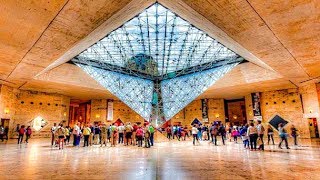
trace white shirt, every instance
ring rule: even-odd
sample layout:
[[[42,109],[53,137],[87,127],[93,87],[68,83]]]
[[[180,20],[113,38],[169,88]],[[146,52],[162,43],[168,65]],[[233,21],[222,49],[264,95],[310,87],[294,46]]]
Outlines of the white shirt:
[[[80,130],[79,126],[75,125],[73,131],[74,136],[75,135],[79,135],[80,134]]]
[[[118,129],[119,133],[123,133],[125,129],[125,127],[123,126],[119,126]]]
[[[192,127],[192,134],[197,134],[198,133],[198,129],[196,127]]]

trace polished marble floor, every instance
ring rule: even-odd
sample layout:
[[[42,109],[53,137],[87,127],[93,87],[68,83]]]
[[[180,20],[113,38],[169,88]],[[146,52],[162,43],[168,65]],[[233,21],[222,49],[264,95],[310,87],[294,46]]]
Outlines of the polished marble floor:
[[[15,140],[11,140],[7,143],[0,142],[0,179],[176,179],[261,179],[320,179],[320,145],[316,142],[309,142],[303,143],[298,147],[291,146],[290,150],[282,149],[278,149],[276,145],[266,145],[264,152],[256,151],[249,151],[244,149],[241,143],[228,142],[225,146],[214,146],[203,140],[199,146],[193,146],[191,141],[174,141],[157,143],[151,149],[119,145],[116,147],[103,147],[95,146],[83,148],[82,146],[78,148],[69,146],[62,150],[55,148],[51,148],[49,139],[30,139],[29,144],[16,145]]]

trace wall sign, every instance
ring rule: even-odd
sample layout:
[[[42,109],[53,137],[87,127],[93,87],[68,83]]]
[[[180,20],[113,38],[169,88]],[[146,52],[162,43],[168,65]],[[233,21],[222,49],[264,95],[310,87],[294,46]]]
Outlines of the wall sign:
[[[209,122],[208,115],[208,99],[201,99],[202,109],[202,118],[203,122]]]
[[[261,112],[260,103],[260,93],[258,92],[256,93],[251,93],[252,99],[253,115],[254,116],[262,116]]]
[[[112,121],[113,119],[113,100],[109,99],[107,101],[107,121]]]

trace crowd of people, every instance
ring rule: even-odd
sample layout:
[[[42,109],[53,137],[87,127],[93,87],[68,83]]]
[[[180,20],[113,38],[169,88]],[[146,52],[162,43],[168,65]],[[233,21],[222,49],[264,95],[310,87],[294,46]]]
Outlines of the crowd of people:
[[[171,140],[176,138],[178,141],[183,140],[192,136],[193,140],[192,141],[194,146],[201,143],[198,141],[209,141],[216,146],[218,139],[221,139],[221,142],[224,146],[226,140],[233,141],[238,144],[238,139],[242,140],[244,148],[252,150],[264,150],[264,135],[267,134],[267,144],[269,145],[271,141],[273,145],[275,145],[274,138],[274,132],[273,128],[269,125],[266,131],[260,120],[255,123],[257,124],[252,123],[241,126],[232,126],[228,125],[224,126],[222,123],[214,122],[211,126],[198,124],[194,124],[190,130],[187,126],[181,126],[177,125],[171,126],[169,125],[165,130],[168,139]],[[278,146],[281,150],[283,141],[285,142],[285,147],[290,150],[288,143],[288,138],[290,134],[294,141],[294,145],[297,145],[298,130],[292,125],[290,129],[291,133],[289,134],[284,128],[284,124],[280,123],[278,129],[280,140]]]
[[[130,121],[124,125],[123,123],[119,124],[113,123],[110,126],[104,123],[98,124],[86,124],[81,127],[79,122],[72,128],[68,126],[65,127],[61,124],[57,125],[55,122],[54,125],[51,129],[52,137],[51,141],[51,145],[59,147],[59,149],[63,149],[64,145],[69,144],[71,135],[73,138],[73,146],[80,146],[81,140],[83,140],[83,147],[95,145],[106,146],[109,142],[111,147],[114,147],[118,144],[122,144],[126,146],[132,145],[133,146],[143,147],[149,148],[154,145],[154,138],[155,128],[150,124],[139,125],[135,124],[131,125]]]
[[[60,149],[69,144],[72,136],[73,142],[73,146],[80,146],[82,140],[83,146],[84,147],[95,145],[105,146],[109,143],[111,147],[115,147],[118,144],[122,144],[125,146],[129,146],[129,145],[149,148],[154,145],[154,140],[155,128],[150,124],[136,125],[129,122],[125,124],[121,123],[119,125],[115,123],[108,125],[104,123],[98,124],[86,124],[80,127],[80,123],[75,124],[72,128],[68,126],[58,125],[55,122],[51,130],[51,145]],[[186,126],[176,125],[172,126],[170,125],[163,130],[169,140],[185,141],[188,139],[192,138],[193,145],[199,145],[201,141],[208,141],[216,146],[219,139],[221,140],[221,144],[225,145],[225,141],[232,141],[238,144],[238,139],[242,140],[244,148],[252,150],[264,150],[264,135],[267,134],[267,144],[275,145],[274,136],[274,129],[269,125],[266,130],[259,120],[256,124],[252,122],[242,126],[232,126],[228,124],[225,126],[221,123],[215,122],[210,125],[193,124],[190,129]],[[281,122],[278,126],[278,131],[280,140],[278,147],[282,149],[282,144],[284,141],[286,149],[289,149],[288,138],[290,135],[293,139],[294,145],[298,145],[297,139],[298,135],[298,130],[292,125],[288,134],[284,126]],[[16,131],[18,138],[18,144],[27,143],[32,133],[32,129],[30,126],[26,127],[17,125],[15,132]],[[6,127],[0,126],[0,140],[4,141],[4,139],[8,140],[8,128]]]

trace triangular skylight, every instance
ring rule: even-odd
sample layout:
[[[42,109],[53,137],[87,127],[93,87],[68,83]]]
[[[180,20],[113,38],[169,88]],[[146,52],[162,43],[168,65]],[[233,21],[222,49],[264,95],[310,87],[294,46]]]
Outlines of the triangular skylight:
[[[167,103],[173,101],[165,98],[172,97],[177,102],[181,100],[180,95],[175,94],[175,98],[166,93],[164,88],[162,92],[161,86],[166,83],[170,84],[170,88],[176,87],[180,89],[185,81],[187,88],[193,88],[189,83],[195,79],[206,82],[200,84],[207,88],[220,78],[229,70],[244,59],[189,23],[157,2],[133,18],[72,59],[72,62],[80,66],[112,93],[118,97],[143,117],[148,120],[148,113],[151,118],[163,119],[167,120],[203,92],[205,90],[197,91],[182,103]],[[151,83],[152,91],[148,91],[148,94],[143,95],[144,99],[139,99],[139,101],[150,104],[149,108],[144,108],[149,112],[141,112],[141,103],[133,103],[132,97],[122,95],[126,93],[121,89],[115,89],[114,80],[109,78],[111,74],[114,75],[122,74],[124,78],[131,78],[140,82],[145,81],[145,85]],[[214,80],[209,82],[206,78],[213,79],[204,75],[204,73],[196,73],[209,70],[215,73]],[[129,83],[125,87],[135,86],[134,83]],[[175,107],[166,107],[166,103]],[[92,67],[88,72],[88,66]],[[176,81],[180,83],[170,83]],[[182,92],[182,96],[187,95]],[[152,108],[150,115],[150,107]]]

